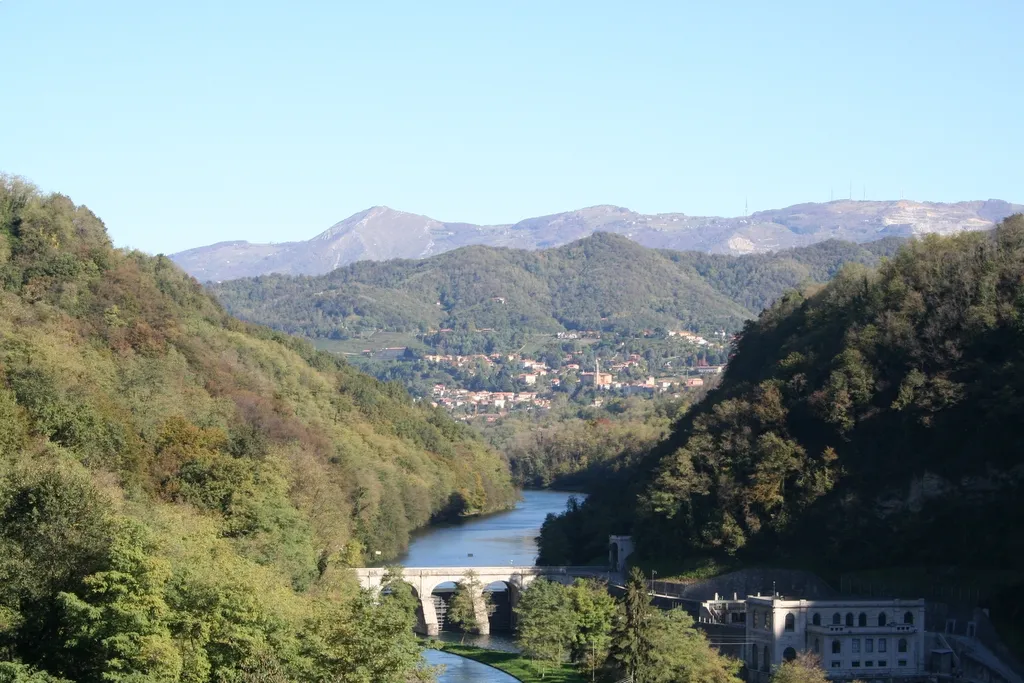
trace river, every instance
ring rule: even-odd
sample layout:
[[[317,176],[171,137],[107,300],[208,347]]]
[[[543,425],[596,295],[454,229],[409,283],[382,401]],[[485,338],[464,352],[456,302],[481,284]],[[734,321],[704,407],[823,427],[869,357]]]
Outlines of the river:
[[[400,563],[406,567],[534,565],[538,552],[536,539],[547,514],[563,512],[570,497],[585,498],[584,494],[554,491],[529,490],[523,492],[523,497],[514,509],[477,518],[471,518],[456,524],[433,527],[416,535]],[[516,679],[488,666],[446,653],[429,650],[423,655],[429,664],[445,664],[446,668],[437,683],[513,683]],[[470,636],[465,641],[483,647],[506,650],[514,647],[508,634],[496,634],[492,636]],[[442,634],[442,638],[462,639],[455,634]]]
[[[438,683],[517,683],[517,679],[510,675],[484,664],[448,653],[435,650],[426,650],[423,655],[426,663],[433,666],[441,665],[445,667],[443,672],[438,678]]]
[[[400,564],[409,567],[534,565],[538,553],[536,539],[547,514],[564,512],[568,498],[575,496],[583,500],[585,494],[543,490],[528,490],[523,492],[523,498],[514,509],[476,518],[470,518],[460,523],[433,527],[417,535],[411,542],[407,553],[400,560]]]

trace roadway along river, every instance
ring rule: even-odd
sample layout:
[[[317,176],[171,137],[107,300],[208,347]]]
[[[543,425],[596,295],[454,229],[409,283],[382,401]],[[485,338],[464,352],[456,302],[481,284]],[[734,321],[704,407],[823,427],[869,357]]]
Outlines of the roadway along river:
[[[547,514],[563,512],[569,498],[575,496],[582,500],[583,494],[553,491],[533,491],[523,491],[523,500],[512,510],[478,518],[472,518],[458,524],[434,527],[419,534],[413,539],[406,555],[399,561],[407,567],[530,565],[535,564],[537,553],[536,537]],[[516,679],[488,666],[446,653],[427,651],[424,656],[430,664],[446,664],[446,671],[438,678],[438,683],[514,683]],[[471,637],[466,641],[495,649],[509,649],[512,644],[507,634],[488,637]],[[455,634],[442,634],[458,641],[462,637]]]

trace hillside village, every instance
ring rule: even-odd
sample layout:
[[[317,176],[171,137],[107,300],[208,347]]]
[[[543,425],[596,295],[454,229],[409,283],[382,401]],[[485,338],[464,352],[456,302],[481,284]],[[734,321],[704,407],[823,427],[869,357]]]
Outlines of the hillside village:
[[[430,388],[428,400],[435,406],[447,409],[463,420],[482,418],[490,422],[513,411],[550,409],[555,396],[562,393],[599,408],[609,396],[629,396],[652,397],[663,395],[679,398],[685,392],[701,389],[724,370],[724,365],[707,363],[703,356],[693,355],[674,368],[671,361],[653,362],[640,353],[616,353],[608,354],[580,351],[563,353],[556,363],[538,358],[516,353],[443,354],[437,353],[417,354],[404,347],[388,347],[377,351],[365,350],[361,355],[384,361],[421,361],[451,377],[451,381],[435,382]],[[458,381],[456,377],[493,376],[503,372],[515,380],[515,390],[492,390],[469,387],[467,381]],[[667,331],[660,335],[696,348],[724,349],[725,343],[709,340],[691,331]],[[554,337],[565,343],[577,339],[600,339],[599,333],[563,332]]]

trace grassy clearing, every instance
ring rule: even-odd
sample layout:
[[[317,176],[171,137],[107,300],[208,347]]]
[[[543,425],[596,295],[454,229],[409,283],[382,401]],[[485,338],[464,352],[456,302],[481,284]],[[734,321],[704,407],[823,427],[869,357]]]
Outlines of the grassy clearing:
[[[310,340],[317,349],[339,354],[353,353],[358,354],[367,349],[375,351],[389,347],[398,347],[403,346],[419,350],[427,349],[417,338],[415,334],[392,332],[377,332],[359,337],[345,340],[324,339],[320,338]]]
[[[476,647],[451,643],[439,644],[439,649],[492,666],[516,678],[523,683],[587,683],[585,679],[569,664],[549,668],[543,667],[519,654],[484,649]]]

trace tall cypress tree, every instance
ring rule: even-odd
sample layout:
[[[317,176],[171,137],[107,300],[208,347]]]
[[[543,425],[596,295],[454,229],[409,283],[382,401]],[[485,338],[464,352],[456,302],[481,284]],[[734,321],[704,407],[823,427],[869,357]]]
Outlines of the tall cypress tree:
[[[645,576],[639,568],[633,567],[630,572],[623,604],[623,609],[613,634],[611,653],[612,658],[623,674],[634,683],[650,683],[652,679],[652,620],[653,610],[648,593]]]

